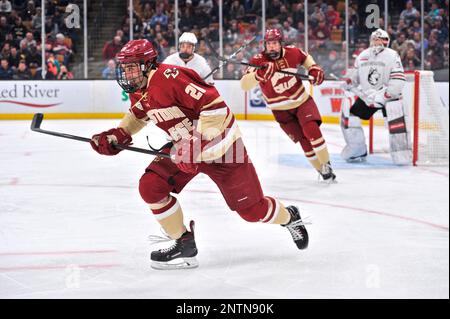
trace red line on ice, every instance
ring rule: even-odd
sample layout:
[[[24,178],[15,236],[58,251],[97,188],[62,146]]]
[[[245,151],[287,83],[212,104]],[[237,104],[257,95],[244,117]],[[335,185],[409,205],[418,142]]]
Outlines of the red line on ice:
[[[22,266],[4,267],[0,267],[0,272],[9,272],[27,270],[46,270],[65,269],[69,267],[76,267],[84,269],[91,268],[110,268],[122,266],[119,264],[93,264],[77,265],[73,264],[75,265],[48,265]]]
[[[433,227],[434,228],[446,231],[449,231],[449,227],[410,217],[372,210],[368,210],[363,208],[349,206],[329,203],[313,201],[299,199],[276,197],[283,200],[290,201],[300,202],[319,205],[331,207],[342,208],[354,211],[383,216],[390,217]],[[119,188],[127,188],[125,189],[136,188],[131,186],[119,186],[97,185],[68,185],[60,184],[56,185],[46,184],[20,184],[23,186],[47,186],[70,187],[96,187]],[[188,190],[188,188],[185,192],[206,193],[215,194],[220,193],[216,191],[204,190]]]
[[[449,227],[414,218],[385,212],[383,212],[356,207],[349,206],[316,201],[289,198],[277,197],[277,199],[288,201],[293,201],[311,204],[326,206],[338,208],[342,208],[354,211],[371,214],[395,218],[403,220],[417,223],[433,227],[442,230],[449,231]],[[185,190],[187,191],[199,193],[218,193],[218,192],[206,190]]]
[[[83,254],[95,254],[114,253],[118,251],[114,250],[76,250],[74,251],[59,251],[37,252],[6,252],[0,253],[0,257],[9,256],[28,256],[47,255],[62,255]]]

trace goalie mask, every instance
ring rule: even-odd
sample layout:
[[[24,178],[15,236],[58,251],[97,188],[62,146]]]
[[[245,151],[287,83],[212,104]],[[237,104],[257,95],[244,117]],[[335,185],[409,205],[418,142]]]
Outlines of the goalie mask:
[[[186,32],[184,32],[179,39],[179,57],[184,60],[190,59],[192,55],[193,56],[196,46],[197,42],[198,42],[196,37],[194,33]],[[182,44],[191,44],[187,46]]]
[[[265,51],[264,52],[266,56],[273,60],[276,60],[280,58],[282,54],[282,41],[283,37],[281,31],[277,29],[268,29],[265,34],[264,39],[264,47]],[[272,47],[273,45],[273,41],[279,42],[279,46],[275,44],[275,46],[276,46],[280,47],[277,49]],[[268,46],[269,43],[269,48]]]
[[[381,52],[386,48],[389,47],[390,39],[390,38],[387,32],[379,28],[372,33],[370,39],[370,46],[375,54],[379,54]]]
[[[147,78],[147,73],[158,65],[156,61],[158,55],[157,51],[147,39],[131,40],[125,45],[117,55],[116,79],[118,83],[126,93],[133,93],[142,88],[146,84]]]

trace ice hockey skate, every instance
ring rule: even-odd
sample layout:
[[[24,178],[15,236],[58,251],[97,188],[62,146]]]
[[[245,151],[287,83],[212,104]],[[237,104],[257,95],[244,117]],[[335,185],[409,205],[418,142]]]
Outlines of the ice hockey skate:
[[[291,215],[291,221],[287,224],[282,226],[287,228],[291,234],[294,241],[298,248],[302,250],[308,248],[309,238],[308,233],[304,224],[306,224],[302,220],[298,208],[294,206],[288,206],[287,209]]]
[[[151,254],[151,267],[155,269],[162,270],[185,269],[194,268],[198,267],[199,264],[195,256],[196,256],[198,252],[195,241],[194,234],[194,221],[190,221],[190,227],[191,231],[186,230],[186,232],[178,239],[177,239],[173,245],[167,248],[154,251]],[[171,240],[168,238],[165,240],[159,240],[159,242]]]
[[[327,164],[323,164],[318,172],[319,172],[319,181],[323,182],[328,184],[337,183],[336,179],[336,175],[334,173],[330,163],[328,162]]]

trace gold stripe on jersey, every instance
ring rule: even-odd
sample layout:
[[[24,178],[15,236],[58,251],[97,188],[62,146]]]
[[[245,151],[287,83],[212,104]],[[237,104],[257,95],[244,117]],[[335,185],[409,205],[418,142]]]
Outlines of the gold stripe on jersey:
[[[273,98],[268,98],[264,93],[263,95],[267,103],[268,101],[269,105],[271,103],[277,102],[283,100],[294,100],[298,98],[303,92],[301,91],[304,91],[304,87],[303,84],[300,84],[300,86],[298,90],[290,96],[280,96]]]
[[[139,119],[132,113],[130,112],[125,114],[118,127],[122,128],[126,131],[131,135],[133,135],[137,133],[144,128],[147,124],[148,123],[144,120]]]
[[[271,106],[269,103],[268,107],[273,110],[288,110],[296,108],[300,106],[304,103],[306,102],[310,95],[305,92],[300,96],[300,98],[294,101],[290,100],[282,102],[277,103],[273,103]]]
[[[207,140],[212,140],[223,133],[229,125],[233,118],[233,114],[227,111],[225,107],[214,111],[217,111],[212,113],[204,112],[200,113],[199,121],[197,127],[197,131],[202,134],[202,137]]]
[[[309,69],[312,65],[316,64],[316,63],[312,57],[312,56],[308,54],[308,55],[303,63],[303,65],[308,71]]]
[[[199,108],[202,110],[204,110],[212,107],[220,103],[224,102],[223,98],[219,96],[219,97],[214,100],[208,104],[205,105]]]
[[[241,137],[241,133],[238,126],[236,120],[231,127],[225,130],[226,133],[224,138],[220,142],[208,147],[208,144],[203,151],[196,160],[201,161],[213,161],[217,159],[222,158],[232,145]],[[214,144],[214,141],[210,142]]]
[[[148,73],[148,77],[146,89],[147,88],[149,87],[149,83],[154,74],[156,73],[157,69],[151,69]]]

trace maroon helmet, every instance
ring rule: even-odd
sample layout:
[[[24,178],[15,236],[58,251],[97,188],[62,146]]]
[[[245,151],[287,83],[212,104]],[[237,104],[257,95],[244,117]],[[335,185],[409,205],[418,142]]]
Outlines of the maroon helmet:
[[[275,60],[278,59],[281,55],[281,51],[279,52],[267,52],[266,42],[271,41],[277,41],[282,45],[283,36],[281,31],[277,29],[267,29],[264,38],[264,42],[265,54],[270,58]]]
[[[283,36],[280,30],[276,29],[267,29],[265,34],[264,39],[265,42],[270,41],[279,41],[281,42],[283,38]]]
[[[132,93],[140,89],[145,79],[145,76],[148,70],[155,66],[158,53],[151,43],[147,39],[131,40],[124,46],[116,56],[117,62],[116,75],[118,84],[128,93]]]

